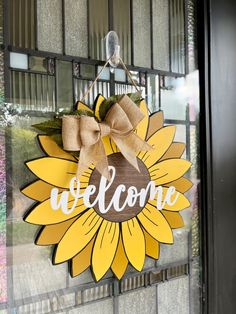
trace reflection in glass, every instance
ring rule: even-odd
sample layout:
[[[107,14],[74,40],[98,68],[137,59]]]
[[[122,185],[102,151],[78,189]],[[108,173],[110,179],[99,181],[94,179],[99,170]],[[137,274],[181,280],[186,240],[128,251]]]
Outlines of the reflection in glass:
[[[57,110],[71,110],[73,105],[73,98],[72,79],[72,64],[71,62],[61,61],[57,61]]]
[[[88,1],[89,5],[89,56],[93,59],[104,60],[105,58],[103,44],[103,40],[108,32],[108,0],[90,0]]]
[[[169,71],[170,66],[169,62],[170,58],[169,53],[170,53],[169,48],[169,1],[165,0],[153,0],[152,4],[153,6],[153,65],[155,69]]]
[[[166,78],[162,78],[161,83],[162,81],[161,88],[161,109],[164,110],[165,115],[165,119],[185,120],[186,118],[187,101],[185,93],[183,93],[183,91],[185,84],[185,80],[186,79],[182,78],[164,77]]]
[[[24,110],[49,111],[55,111],[55,77],[42,74],[24,73],[15,71],[11,71],[11,102],[15,105],[14,107],[18,110]]]
[[[151,67],[151,37],[150,33],[151,29],[150,20],[150,0],[133,0],[133,10],[132,15],[133,13],[133,41],[134,45],[133,49],[134,53],[134,65],[145,67]]]
[[[122,59],[123,59],[126,64],[131,64],[131,37],[130,16],[130,0],[113,0],[113,19],[114,31],[116,31],[119,37],[121,50],[120,49]]]
[[[58,53],[62,53],[63,48],[62,35],[62,0],[37,0],[37,22],[38,46],[39,50],[53,52]]]
[[[64,1],[65,9],[65,49],[67,55],[77,56],[86,58],[88,54],[88,44],[87,21],[87,0],[76,0],[78,1],[70,0]]]

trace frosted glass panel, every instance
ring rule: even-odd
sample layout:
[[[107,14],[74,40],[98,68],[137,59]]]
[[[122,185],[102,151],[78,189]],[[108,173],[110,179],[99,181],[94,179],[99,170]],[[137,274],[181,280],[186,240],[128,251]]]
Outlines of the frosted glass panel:
[[[188,242],[189,232],[186,230],[182,229],[178,229],[173,231],[174,237],[174,244],[170,245],[164,245],[160,244],[160,257],[158,261],[157,262],[158,265],[162,265],[176,262],[180,262],[183,260],[188,258]]]
[[[90,314],[88,313],[95,314],[112,314],[113,312],[113,300],[111,299],[109,299],[105,301],[99,301],[99,302],[88,305],[83,306],[68,312],[70,314]]]
[[[153,58],[154,68],[161,70],[169,71],[169,5],[167,0],[153,0]]]
[[[165,283],[158,285],[158,314],[188,314],[190,313],[189,308],[189,279],[188,277],[184,277],[184,278],[172,280],[166,283]]]
[[[133,46],[134,54],[134,64],[138,66],[147,67],[151,67],[151,40],[150,29],[151,31],[150,22],[150,0],[133,0],[133,36],[134,48]]]
[[[28,70],[28,56],[27,54],[15,53],[11,52],[10,55],[10,67],[13,68]]]
[[[62,53],[63,46],[62,35],[62,0],[38,0],[37,5],[38,39],[38,46],[39,50],[53,52],[58,53]]]
[[[147,288],[143,290],[140,290],[135,292],[129,293],[119,297],[119,314],[125,314],[129,313],[142,314],[146,313],[151,314],[156,314],[156,287],[151,287],[153,288]]]
[[[88,53],[88,45],[87,22],[87,0],[64,0],[65,6],[65,46],[66,54],[74,56],[87,57]]]

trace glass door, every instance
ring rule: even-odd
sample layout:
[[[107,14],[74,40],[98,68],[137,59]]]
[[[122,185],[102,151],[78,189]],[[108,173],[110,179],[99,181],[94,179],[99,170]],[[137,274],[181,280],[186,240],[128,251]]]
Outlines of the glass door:
[[[0,313],[121,313],[196,314],[201,312],[201,275],[199,185],[199,91],[196,36],[196,5],[194,0],[98,0],[38,0],[4,1],[0,0],[0,37],[2,48],[0,55],[0,145],[1,149],[0,174]],[[163,114],[163,121],[156,121],[156,128],[159,123],[176,126],[175,143],[185,143],[184,158],[192,162],[192,166],[186,177],[194,183],[186,194],[190,201],[190,207],[181,211],[178,222],[172,225],[174,238],[174,245],[160,244],[160,255],[158,260],[146,257],[144,268],[139,273],[130,264],[123,278],[119,281],[110,270],[101,281],[96,284],[88,268],[79,277],[71,278],[66,263],[54,266],[51,261],[52,248],[48,246],[35,246],[34,241],[40,227],[24,223],[23,217],[27,209],[35,203],[20,192],[21,188],[36,179],[24,165],[25,161],[44,156],[35,140],[36,133],[32,125],[50,119],[64,110],[70,110],[95,78],[104,64],[105,57],[102,40],[109,30],[115,30],[120,38],[122,58],[130,71],[133,79],[142,91],[142,96],[147,102],[150,114],[161,110]],[[97,82],[93,91],[85,100],[85,104],[92,105],[99,92],[106,98],[112,95],[129,93],[135,90],[124,70],[119,66],[115,71],[105,70]]]

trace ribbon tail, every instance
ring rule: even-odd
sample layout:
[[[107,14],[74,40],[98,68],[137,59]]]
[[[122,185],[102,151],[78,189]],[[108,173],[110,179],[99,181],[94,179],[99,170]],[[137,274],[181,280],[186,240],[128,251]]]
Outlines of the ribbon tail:
[[[95,164],[96,168],[99,173],[110,181],[110,179],[111,179],[109,170],[108,166],[108,162],[104,146],[102,140],[100,140],[96,145],[96,160]]]
[[[76,176],[77,178],[93,163],[99,173],[105,177],[109,180],[110,180],[110,175],[108,167],[108,163],[107,158],[103,144],[101,140],[98,141],[98,142],[93,145],[85,147],[82,147],[80,153],[80,159],[79,159],[77,171]]]
[[[89,147],[82,146],[80,151],[80,155],[79,159],[78,164],[76,175],[77,180],[81,174],[93,163],[96,157],[94,156],[93,151],[94,148],[91,146],[87,146]]]
[[[152,149],[152,146],[151,146],[140,138],[136,133],[133,132],[131,133],[125,137],[121,137],[113,135],[112,138],[114,142],[115,142],[123,156],[125,157],[130,164],[140,172],[137,159],[136,156],[138,152],[143,151],[147,151]]]

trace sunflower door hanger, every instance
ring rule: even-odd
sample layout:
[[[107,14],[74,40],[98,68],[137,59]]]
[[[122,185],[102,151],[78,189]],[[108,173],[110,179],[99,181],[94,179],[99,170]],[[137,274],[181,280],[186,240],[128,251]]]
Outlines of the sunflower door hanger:
[[[159,111],[149,115],[148,107],[139,90],[135,94],[114,95],[107,99],[98,94],[92,109],[82,101],[78,102],[74,111],[34,126],[41,134],[36,137],[45,156],[25,162],[28,168],[38,179],[21,190],[22,193],[37,202],[25,215],[24,220],[28,223],[42,226],[36,237],[35,244],[43,246],[53,245],[53,265],[69,261],[71,277],[78,276],[89,267],[96,281],[100,281],[110,268],[118,279],[122,279],[129,263],[138,271],[142,271],[146,255],[157,260],[160,253],[160,243],[173,244],[174,239],[172,229],[184,227],[184,223],[180,211],[191,206],[185,194],[193,184],[184,176],[191,166],[190,162],[181,158],[186,144],[174,142],[176,127],[163,125],[163,112]],[[90,92],[101,73],[111,59],[110,57],[83,98]],[[121,58],[120,63],[124,68],[134,85],[138,89]]]

